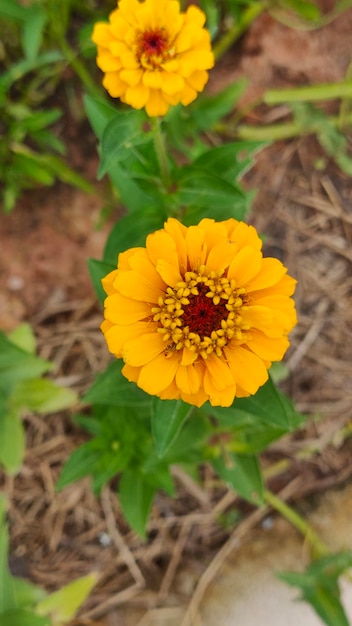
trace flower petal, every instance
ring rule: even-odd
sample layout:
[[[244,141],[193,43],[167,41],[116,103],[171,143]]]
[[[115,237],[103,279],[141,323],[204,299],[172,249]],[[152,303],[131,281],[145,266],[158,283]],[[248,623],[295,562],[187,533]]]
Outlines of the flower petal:
[[[237,286],[240,287],[244,286],[258,274],[261,268],[262,262],[262,256],[261,252],[249,246],[245,246],[239,250],[230,264],[227,275],[229,279],[235,279]]]
[[[252,394],[256,393],[259,387],[265,383],[268,378],[268,373],[262,359],[245,348],[240,346],[225,347],[225,352],[228,364],[234,378],[242,388]]]
[[[105,318],[114,324],[127,325],[133,324],[138,321],[140,321],[151,316],[151,305],[143,301],[127,298],[121,294],[115,292],[106,298],[104,304],[105,308],[104,312]]]
[[[143,390],[152,395],[157,395],[163,392],[171,384],[175,377],[179,364],[179,356],[175,354],[170,358],[166,358],[164,354],[160,354],[151,361],[141,368],[141,371],[138,380],[138,384]]]
[[[160,334],[156,332],[150,332],[150,324],[144,334],[126,341],[123,345],[121,352],[125,362],[135,367],[140,367],[148,363],[165,350],[165,345]],[[128,326],[124,326],[123,329],[129,328]]]

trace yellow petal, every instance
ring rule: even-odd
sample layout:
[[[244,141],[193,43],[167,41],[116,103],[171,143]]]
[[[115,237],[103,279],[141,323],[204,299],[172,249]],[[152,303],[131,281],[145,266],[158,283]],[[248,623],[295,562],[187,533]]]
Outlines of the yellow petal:
[[[179,92],[183,90],[184,84],[184,79],[178,74],[164,71],[162,74],[162,78],[161,87],[162,91],[166,93],[171,95]]]
[[[242,306],[240,313],[243,319],[243,323],[247,325],[251,328],[253,327],[263,329],[271,329],[273,322],[273,313],[271,309],[263,306],[254,305],[252,306]]]
[[[114,37],[110,29],[110,25],[106,23],[98,22],[94,26],[91,38],[96,45],[100,45],[107,48],[110,42],[114,41]]]
[[[196,99],[198,95],[197,91],[192,88],[186,83],[184,88],[181,94],[181,103],[185,106],[187,106]]]
[[[120,72],[107,72],[104,77],[102,83],[105,89],[107,90],[111,97],[121,97],[125,93],[126,89],[126,85],[120,78]]]
[[[184,366],[192,365],[197,359],[198,357],[197,353],[187,348],[183,348],[182,355],[181,365]]]
[[[245,246],[239,250],[230,264],[227,275],[229,279],[234,279],[238,287],[244,286],[257,275],[261,268],[262,262],[262,255],[260,251],[254,249],[250,246]]]
[[[125,364],[120,372],[131,382],[137,383],[139,374],[141,368],[134,367],[127,364]]]
[[[162,83],[162,73],[159,71],[153,70],[155,71],[145,71],[143,75],[143,84],[147,87],[155,89],[159,89],[161,87]]]
[[[128,341],[133,338],[140,337],[149,330],[149,324],[144,322],[140,322],[133,325],[123,326],[114,325],[112,326],[104,332],[105,339],[107,343],[109,351],[116,356],[121,357],[122,355],[121,351],[126,341]]]
[[[192,27],[197,28],[202,28],[204,25],[206,20],[206,16],[204,12],[198,7],[196,5],[192,5],[187,8],[185,19],[187,20],[187,22],[192,24]]]
[[[134,255],[141,251],[145,251],[143,247],[135,247],[126,250],[118,254],[118,269],[133,269],[130,264],[130,259],[132,259]],[[143,252],[140,253],[143,254]]]
[[[221,391],[215,390],[209,397],[209,401],[212,406],[217,406],[228,407],[232,405],[234,401],[236,392],[236,386],[234,386],[225,390]]]
[[[176,384],[183,393],[192,395],[198,393],[200,386],[200,380],[196,368],[192,365],[190,365],[185,367],[181,366],[178,369],[176,373]]]
[[[187,248],[187,254],[189,261],[189,265],[192,270],[196,270],[205,263],[206,255],[206,245],[204,241],[205,237],[204,231],[197,226],[190,226],[187,230],[185,239]]]
[[[114,282],[115,289],[128,298],[144,301],[152,303],[157,303],[159,297],[164,295],[164,292],[154,283],[149,281],[144,275],[132,270],[120,270]]]
[[[169,263],[163,259],[160,259],[157,264],[156,269],[163,281],[167,286],[174,287],[182,278],[180,273],[175,265]]]
[[[227,240],[223,240],[220,244],[213,246],[208,255],[206,262],[207,268],[210,270],[219,271],[223,271],[229,266],[235,255],[237,250],[237,246],[231,242]]]
[[[205,377],[207,373],[211,378],[213,387],[218,390],[221,391],[235,385],[235,381],[226,362],[223,359],[216,356],[212,353],[204,362],[205,368]],[[208,393],[207,389],[204,390]]]
[[[190,87],[198,92],[204,91],[203,90],[205,86],[208,81],[209,75],[207,74],[209,73],[204,70],[195,70],[191,75],[187,77],[187,82]]]
[[[120,72],[120,78],[128,85],[134,89],[141,81],[142,77],[142,70],[138,69],[122,69]],[[141,83],[140,87],[148,93],[150,92]],[[132,92],[135,93],[135,91]]]
[[[142,320],[151,316],[151,309],[150,305],[143,301],[134,300],[125,297],[119,293],[114,293],[107,297],[104,304],[105,306],[104,314],[106,318],[114,324],[129,325]]]
[[[229,230],[228,236],[232,240],[241,248],[248,245],[260,251],[262,247],[262,242],[257,233],[256,229],[252,226],[248,225],[243,222],[238,222],[232,219],[226,222]]]
[[[169,218],[165,224],[165,231],[170,234],[175,243],[175,245],[178,257],[178,263],[180,272],[184,275],[187,270],[187,249],[185,239],[186,234],[187,230],[183,224],[177,220],[173,218]]]
[[[224,349],[228,364],[234,378],[242,388],[251,394],[255,394],[259,387],[265,383],[268,378],[268,373],[262,359],[245,348],[240,346],[233,346],[229,345]]]
[[[268,257],[270,258],[263,258],[261,268],[257,276],[247,283],[246,287],[247,291],[252,291],[264,289],[273,285],[276,285],[286,273],[288,271],[283,264],[277,259]]]
[[[165,101],[160,90],[154,90],[150,90],[149,98],[145,106],[147,114],[151,117],[162,116],[166,114],[169,108],[169,104]]]
[[[250,349],[262,359],[272,361],[281,361],[288,348],[290,343],[287,337],[277,338],[271,338],[258,330],[253,329],[250,333],[250,339],[248,342]]]
[[[156,332],[150,332],[146,329],[145,334],[141,335],[136,338],[133,338],[124,343],[122,349],[122,355],[125,362],[135,367],[140,367],[151,361],[165,350],[165,345],[160,334]],[[130,328],[129,326],[124,326],[123,329]]]
[[[105,276],[102,280],[102,284],[103,288],[107,295],[109,295],[115,293],[115,289],[113,288],[113,284],[115,279],[117,275],[118,270],[116,269],[115,269]]]
[[[164,283],[157,272],[155,267],[153,263],[151,262],[149,257],[145,248],[141,248],[130,256],[128,261],[131,268],[144,275],[149,281],[157,286],[161,289],[165,288],[164,287]]]
[[[110,54],[108,51],[107,53],[102,53],[98,54],[96,62],[98,67],[104,72],[112,72],[120,70],[121,66],[120,60]]]
[[[173,382],[161,392],[157,395],[162,399],[166,400],[179,399],[180,397],[180,391],[175,381],[171,381]]]
[[[166,358],[164,354],[160,354],[142,368],[138,380],[138,384],[143,390],[152,395],[158,395],[166,389],[171,384],[175,377],[179,364],[179,355],[175,354],[170,358]]]
[[[175,266],[178,270],[178,257],[175,242],[171,235],[164,230],[158,230],[153,233],[148,235],[146,241],[146,247],[150,261],[156,266],[159,260],[162,259]]]

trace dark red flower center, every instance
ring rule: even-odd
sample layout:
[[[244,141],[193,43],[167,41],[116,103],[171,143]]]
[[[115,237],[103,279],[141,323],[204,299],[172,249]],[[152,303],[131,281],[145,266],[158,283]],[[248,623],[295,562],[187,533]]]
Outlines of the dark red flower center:
[[[201,338],[206,337],[210,337],[211,333],[221,328],[221,321],[227,319],[229,311],[226,308],[226,301],[222,299],[218,305],[214,305],[212,298],[207,297],[206,294],[209,290],[205,285],[198,286],[199,296],[189,296],[190,303],[184,307],[184,312],[182,316],[183,327],[188,326],[190,332],[198,334]]]
[[[142,33],[140,37],[140,47],[141,53],[143,53],[149,58],[158,57],[162,57],[166,51],[168,46],[168,39],[166,33],[162,28],[157,30]]]

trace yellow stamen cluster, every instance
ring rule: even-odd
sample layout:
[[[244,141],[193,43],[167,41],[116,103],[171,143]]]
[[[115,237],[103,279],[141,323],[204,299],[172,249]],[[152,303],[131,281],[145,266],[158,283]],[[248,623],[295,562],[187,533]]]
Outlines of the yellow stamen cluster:
[[[201,266],[197,272],[191,271],[185,272],[184,280],[177,282],[174,288],[168,287],[166,291],[166,296],[159,298],[157,307],[152,308],[153,320],[161,325],[158,329],[167,345],[165,353],[171,355],[176,350],[187,348],[195,354],[195,359],[199,356],[206,360],[213,351],[220,357],[224,348],[230,340],[237,340],[240,344],[243,340],[243,331],[249,328],[243,321],[240,311],[244,305],[243,298],[246,289],[237,287],[234,279],[229,280],[222,272],[207,271],[205,266]]]

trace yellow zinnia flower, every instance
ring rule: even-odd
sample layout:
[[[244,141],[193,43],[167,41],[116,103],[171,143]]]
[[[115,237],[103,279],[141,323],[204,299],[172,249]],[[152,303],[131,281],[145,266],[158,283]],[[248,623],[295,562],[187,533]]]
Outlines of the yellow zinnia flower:
[[[117,97],[134,108],[139,109],[145,107],[148,116],[164,116],[171,105],[189,105],[203,89],[208,79],[208,70],[214,66],[214,60],[208,31],[204,28],[205,14],[196,6],[189,6],[185,12],[180,12],[180,3],[176,0],[146,0],[142,2],[135,0],[120,0],[117,8],[109,15],[109,23],[96,23],[91,40],[98,46],[97,65],[104,73],[103,85],[112,97]]]
[[[212,405],[230,406],[235,398],[253,394],[266,382],[271,362],[281,360],[289,345],[287,336],[297,321],[292,295],[296,284],[280,261],[274,258],[264,258],[261,251],[262,243],[254,227],[232,219],[220,222],[203,218],[197,226],[184,227],[177,219],[169,218],[162,229],[150,234],[146,240],[146,247],[131,248],[119,255],[117,269],[108,274],[102,281],[106,294],[104,320],[101,326],[110,352],[125,362],[122,372],[129,381],[133,381],[146,392],[164,399],[181,399],[199,407],[208,399]]]

